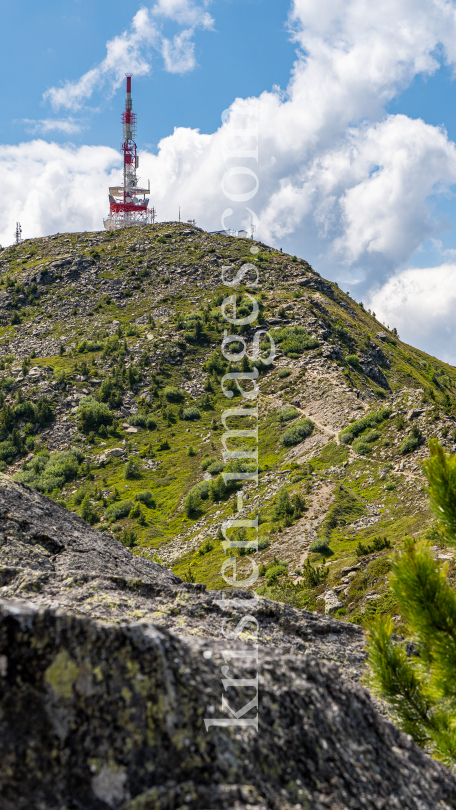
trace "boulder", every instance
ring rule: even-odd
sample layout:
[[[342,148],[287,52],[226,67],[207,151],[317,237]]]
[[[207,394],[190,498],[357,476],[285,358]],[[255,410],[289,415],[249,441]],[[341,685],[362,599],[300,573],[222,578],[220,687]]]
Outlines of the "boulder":
[[[160,565],[132,553],[110,535],[100,533],[51,500],[0,475],[0,790],[2,810],[281,810],[377,810],[456,809],[456,778],[448,769],[426,756],[414,743],[381,716],[366,690],[356,682],[364,663],[363,634],[359,627],[275,602],[241,590],[207,591],[204,586],[184,582]]]

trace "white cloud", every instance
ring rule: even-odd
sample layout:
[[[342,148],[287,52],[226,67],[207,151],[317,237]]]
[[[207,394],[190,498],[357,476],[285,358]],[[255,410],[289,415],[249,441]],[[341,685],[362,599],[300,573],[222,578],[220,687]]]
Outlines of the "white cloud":
[[[69,134],[73,134],[81,131],[87,126],[77,119],[70,117],[65,119],[44,119],[38,120],[26,119],[22,119],[22,123],[24,124],[27,131],[36,134],[36,133],[47,134],[50,132],[57,131]]]
[[[178,35],[175,35],[172,41],[163,37],[162,46],[162,53],[166,70],[171,73],[185,73],[193,70],[196,64],[194,53],[194,44],[191,40],[193,33],[192,29],[186,29]]]
[[[456,322],[454,316],[456,305],[456,263],[445,263],[438,267],[408,269],[392,278],[372,295],[367,303],[382,322],[398,329],[400,336],[409,343],[443,359],[456,366]]]
[[[103,61],[88,71],[76,81],[66,81],[62,86],[49,88],[42,96],[57,110],[63,108],[74,110],[79,110],[94,93],[107,85],[111,94],[124,82],[125,72],[134,73],[136,77],[148,74],[151,69],[151,52],[154,50],[162,53],[167,71],[175,73],[185,73],[195,68],[194,46],[191,40],[197,27],[209,29],[213,28],[213,20],[203,8],[187,0],[161,0],[151,9],[141,8],[133,18],[130,28],[106,43],[107,54]],[[172,42],[163,36],[153,17],[167,18],[181,25],[191,25],[173,37]]]
[[[103,227],[102,218],[108,214],[108,185],[118,181],[121,160],[119,154],[111,148],[96,146],[84,146],[77,148],[67,145],[63,146],[38,140],[13,146],[0,146],[0,172],[2,191],[0,198],[0,241],[1,245],[12,244],[16,220],[22,224],[24,238],[34,237],[49,233],[85,230],[98,230]]]
[[[66,81],[62,87],[53,87],[46,91],[43,96],[45,100],[49,100],[54,109],[65,108],[75,110],[80,109],[86,100],[90,98],[96,89],[100,89],[108,82],[111,92],[118,88],[124,80],[125,72],[131,72],[138,76],[146,74],[150,71],[150,64],[146,56],[149,49],[158,45],[160,39],[158,31],[147,9],[142,8],[135,14],[129,31],[125,31],[108,42],[106,46],[107,54],[104,60],[98,65],[87,72],[77,81]]]

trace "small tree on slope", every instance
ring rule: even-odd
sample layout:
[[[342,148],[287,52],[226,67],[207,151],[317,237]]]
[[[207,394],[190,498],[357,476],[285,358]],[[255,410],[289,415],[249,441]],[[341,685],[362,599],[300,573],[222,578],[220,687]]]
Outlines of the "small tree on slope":
[[[404,551],[393,560],[390,583],[408,628],[408,635],[413,644],[413,654],[407,654],[407,644],[393,641],[393,624],[392,619],[378,618],[370,625],[368,645],[370,670],[366,679],[373,692],[388,703],[395,722],[403,731],[411,735],[417,744],[428,749],[432,755],[449,765],[456,764],[456,591],[447,578],[448,564],[441,564],[433,558],[428,542],[406,538],[404,545]],[[431,457],[422,465],[428,481],[428,493],[432,510],[442,525],[448,545],[456,546],[456,456],[447,455],[436,439],[429,442]]]

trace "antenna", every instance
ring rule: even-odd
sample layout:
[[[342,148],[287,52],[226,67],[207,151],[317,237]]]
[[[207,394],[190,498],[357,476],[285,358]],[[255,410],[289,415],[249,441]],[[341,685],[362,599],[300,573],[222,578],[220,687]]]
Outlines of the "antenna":
[[[16,244],[20,244],[22,240],[22,230],[20,222],[16,222],[15,238],[15,242]]]
[[[123,153],[123,185],[109,188],[110,215],[108,219],[104,220],[104,226],[108,231],[131,225],[148,224],[153,224],[155,220],[155,214],[148,210],[149,200],[145,197],[150,195],[150,180],[147,189],[138,187],[138,180],[136,171],[139,166],[139,157],[137,151],[137,145],[135,141],[137,119],[136,114],[132,112],[132,101],[131,88],[132,74],[126,74],[126,93],[125,110],[122,114],[123,141],[120,148]],[[141,200],[138,195],[144,195]]]
[[[181,208],[179,205],[179,224],[181,221]]]

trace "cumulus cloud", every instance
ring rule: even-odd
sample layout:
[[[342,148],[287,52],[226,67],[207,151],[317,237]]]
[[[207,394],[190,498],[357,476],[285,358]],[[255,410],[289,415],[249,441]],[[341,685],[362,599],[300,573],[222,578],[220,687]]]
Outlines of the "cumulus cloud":
[[[368,304],[384,324],[397,327],[401,337],[410,343],[456,366],[456,322],[454,316],[456,305],[456,263],[446,263],[437,267],[427,268],[412,268],[399,273],[371,295]]]
[[[34,237],[55,232],[94,230],[102,228],[102,215],[107,215],[108,210],[107,185],[118,181],[121,159],[119,154],[111,148],[96,146],[84,146],[77,148],[68,145],[62,146],[42,140],[36,140],[14,146],[0,146],[0,172],[2,191],[0,198],[0,244],[12,244],[16,220],[22,224],[24,238]]]
[[[195,68],[194,47],[191,39],[197,27],[209,29],[213,27],[213,20],[203,7],[197,5],[188,0],[161,0],[151,9],[142,8],[134,15],[130,28],[106,43],[106,58],[75,81],[66,81],[62,86],[49,88],[43,95],[44,101],[49,101],[54,109],[79,110],[96,91],[107,86],[110,93],[115,92],[123,81],[126,71],[139,76],[148,74],[151,69],[151,54],[154,50],[162,53],[166,70],[176,73],[184,73]],[[164,37],[154,18],[166,18],[179,24],[191,26],[178,34],[170,41]]]

